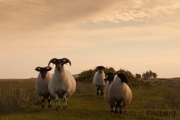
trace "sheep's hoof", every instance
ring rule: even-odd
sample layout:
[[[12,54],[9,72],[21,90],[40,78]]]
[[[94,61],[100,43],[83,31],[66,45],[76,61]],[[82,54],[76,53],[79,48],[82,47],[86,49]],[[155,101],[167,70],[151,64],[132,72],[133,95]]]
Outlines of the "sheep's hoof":
[[[56,110],[60,109],[58,108],[60,107],[56,107]]]
[[[42,105],[42,108],[44,108],[44,105]]]
[[[67,108],[67,106],[64,106],[63,109],[66,110]]]
[[[101,96],[105,93],[101,92]]]
[[[50,105],[52,104],[48,105],[48,108],[51,108],[52,105]]]
[[[119,113],[122,114],[122,110],[120,110]]]
[[[99,92],[97,92],[97,95],[99,95]]]

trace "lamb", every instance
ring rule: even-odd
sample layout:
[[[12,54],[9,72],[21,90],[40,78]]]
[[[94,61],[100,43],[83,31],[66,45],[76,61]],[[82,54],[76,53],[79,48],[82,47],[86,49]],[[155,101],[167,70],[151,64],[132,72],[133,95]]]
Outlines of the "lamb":
[[[127,112],[127,106],[131,103],[132,99],[132,92],[128,85],[127,86],[128,79],[125,74],[126,73],[117,73],[114,78],[112,83],[109,87],[109,91],[107,96],[107,100],[109,104],[113,106],[114,110],[110,112],[115,112],[115,111],[119,106],[120,108],[120,115],[122,112],[122,108],[126,109],[125,110],[124,114],[125,113]]]
[[[64,64],[69,63],[70,67],[71,65],[71,63],[69,59],[65,58],[60,59],[54,58],[50,60],[48,65],[49,67],[50,63],[51,63],[55,64],[55,68],[54,73],[52,77],[52,79],[49,83],[48,88],[53,97],[55,97],[56,101],[56,109],[57,111],[59,107],[60,109],[60,104],[59,99],[62,98],[63,98],[64,102],[63,107],[65,109],[67,109],[67,101],[70,96],[75,92],[76,86],[76,82],[74,78],[71,73],[64,68]]]
[[[101,97],[103,95],[103,91],[105,86],[105,80],[104,82],[105,76],[104,69],[106,68],[103,66],[97,66],[96,69],[97,70],[94,75],[93,80],[93,85],[96,87],[97,91],[97,95],[99,95],[99,90],[101,90]]]
[[[42,98],[42,108],[44,108],[44,104],[45,98],[48,99],[48,106],[50,109],[51,105],[51,99],[52,97],[48,89],[48,84],[52,77],[52,76],[49,71],[53,68],[49,67],[38,67],[34,69],[39,72],[39,74],[35,85],[35,89],[39,97],[40,95]]]

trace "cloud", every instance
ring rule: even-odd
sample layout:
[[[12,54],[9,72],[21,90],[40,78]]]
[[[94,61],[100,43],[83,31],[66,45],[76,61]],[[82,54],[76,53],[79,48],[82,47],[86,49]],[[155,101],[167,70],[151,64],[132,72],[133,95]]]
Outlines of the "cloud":
[[[157,2],[158,1],[148,0],[131,0],[128,2],[126,2],[125,6],[120,5],[122,4],[117,4],[117,5],[113,10],[106,12],[102,15],[94,19],[93,22],[97,23],[106,21],[119,23],[122,22],[132,21],[148,23],[154,21],[163,21],[170,17],[172,19],[177,17],[179,18],[180,16],[178,12],[180,9],[180,2],[178,1],[171,1],[173,0],[167,1],[161,0]]]
[[[61,0],[37,0],[39,1],[33,0],[19,0],[13,1],[15,0],[11,0],[7,1],[1,1],[0,10],[1,8],[0,15],[1,16],[0,21],[1,21],[0,26],[8,29],[11,28],[12,30],[21,29],[21,30],[42,29],[53,26],[54,25],[59,24],[62,26],[69,24],[74,24],[74,22],[78,22],[83,20],[84,18],[88,19],[90,17],[94,14],[96,14],[100,11],[102,11],[113,4],[117,2],[117,0],[109,1],[111,0],[97,0],[99,1],[93,0],[89,1],[79,0],[73,1],[75,0],[67,0],[69,1]]]
[[[49,32],[59,32],[60,35],[64,31],[69,29],[73,29],[82,25],[89,25],[89,23],[93,23],[98,26],[100,24],[106,26],[107,22],[112,23],[119,23],[122,25],[131,25],[134,21],[134,26],[138,23],[142,24],[145,23],[159,22],[161,23],[168,20],[173,21],[180,18],[179,12],[180,8],[180,2],[176,0],[177,1],[171,0],[167,1],[161,0],[158,1],[154,0],[97,0],[86,1],[82,0],[75,0],[77,1],[71,0],[66,1],[64,0],[37,0],[39,1],[33,0],[0,0],[0,10],[1,8],[0,15],[0,34],[2,39],[7,40],[11,39],[12,40],[18,38],[22,38],[22,36],[36,36],[43,32],[49,34]]]

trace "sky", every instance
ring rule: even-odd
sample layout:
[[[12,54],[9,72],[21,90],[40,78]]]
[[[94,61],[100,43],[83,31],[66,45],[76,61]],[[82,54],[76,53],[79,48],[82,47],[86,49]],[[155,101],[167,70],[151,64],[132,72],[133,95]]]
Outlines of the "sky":
[[[34,69],[39,66],[43,67],[47,66],[50,59],[55,58],[67,58],[71,61],[72,65],[64,65],[65,69],[69,70],[73,74],[78,74],[85,70],[93,69],[97,66],[102,65],[106,67],[113,67],[115,70],[124,69],[129,71],[133,74],[142,74],[150,69],[157,74],[159,78],[165,78],[180,77],[180,4],[180,0],[37,0],[0,0],[0,78],[25,78],[38,77],[38,72]],[[50,64],[52,68],[51,72],[54,73],[54,65]]]

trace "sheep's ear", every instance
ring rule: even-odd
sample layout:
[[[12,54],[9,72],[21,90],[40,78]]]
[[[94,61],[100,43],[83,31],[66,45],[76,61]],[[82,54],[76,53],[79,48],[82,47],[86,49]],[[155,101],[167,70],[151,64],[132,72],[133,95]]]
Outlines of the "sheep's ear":
[[[61,60],[62,60],[64,64],[69,63],[70,67],[71,65],[71,61],[70,60],[66,58],[62,58]]]
[[[123,82],[128,83],[128,79],[125,74],[126,73],[119,73],[117,74],[118,76],[121,80],[121,82]]]
[[[126,76],[125,77],[122,81],[123,82],[128,83],[128,80]]]
[[[106,68],[104,66],[100,66],[104,69]]]
[[[50,71],[52,69],[49,65],[47,68],[47,71]]]
[[[97,65],[96,70],[99,70],[99,66],[98,67]]]
[[[55,64],[57,59],[55,58],[54,58],[50,60],[48,64],[49,67],[50,64],[51,63]]]
[[[38,67],[34,70],[39,71],[40,71],[40,69],[42,68]]]

